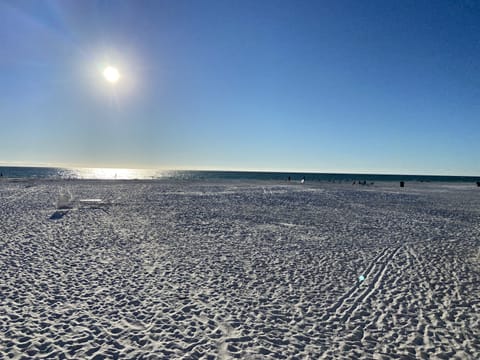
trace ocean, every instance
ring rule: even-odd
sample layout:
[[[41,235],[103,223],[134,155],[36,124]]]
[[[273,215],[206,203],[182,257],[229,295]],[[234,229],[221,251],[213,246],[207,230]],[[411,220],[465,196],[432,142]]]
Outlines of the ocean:
[[[0,167],[0,174],[2,178],[25,179],[87,179],[110,180],[195,180],[250,180],[283,181],[289,180],[298,181],[305,177],[305,181],[344,182],[397,182],[401,181],[412,182],[475,182],[480,181],[480,176],[449,176],[427,175],[402,175],[368,174],[322,173],[278,172],[234,171],[177,171],[142,169],[121,169],[99,168],[65,168],[43,167]]]

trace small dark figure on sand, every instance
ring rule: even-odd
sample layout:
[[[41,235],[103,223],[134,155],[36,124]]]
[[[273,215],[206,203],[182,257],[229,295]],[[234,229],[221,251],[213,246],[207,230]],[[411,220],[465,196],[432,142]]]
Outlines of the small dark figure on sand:
[[[288,181],[291,181],[291,177],[289,175],[288,177]]]
[[[476,183],[478,188],[479,186],[480,188],[480,181],[478,181]]]

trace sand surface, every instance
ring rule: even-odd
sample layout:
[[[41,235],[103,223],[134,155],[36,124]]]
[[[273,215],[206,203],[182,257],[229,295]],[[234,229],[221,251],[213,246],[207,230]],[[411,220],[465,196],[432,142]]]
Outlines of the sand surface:
[[[385,359],[480,359],[480,189],[471,184],[408,184],[401,190],[396,183],[368,186],[322,183],[219,182],[89,181],[0,181],[0,359],[53,358],[83,359],[122,358],[166,359],[320,359],[344,358]]]

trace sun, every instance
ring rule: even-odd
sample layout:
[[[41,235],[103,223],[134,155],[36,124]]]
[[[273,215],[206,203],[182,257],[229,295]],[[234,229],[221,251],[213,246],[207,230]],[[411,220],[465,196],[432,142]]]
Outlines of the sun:
[[[110,66],[108,66],[104,69],[103,74],[104,78],[109,82],[113,84],[118,82],[118,81],[120,78],[120,74],[117,68]]]

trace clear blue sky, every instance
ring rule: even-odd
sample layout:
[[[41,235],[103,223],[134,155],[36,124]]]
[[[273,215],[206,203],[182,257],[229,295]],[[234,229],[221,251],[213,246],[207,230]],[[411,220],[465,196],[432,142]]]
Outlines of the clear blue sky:
[[[233,0],[107,1],[0,1],[0,164],[23,164],[200,169],[235,169],[480,175],[480,1],[300,1]],[[101,73],[108,64],[117,67],[122,77],[116,84],[107,83]]]

